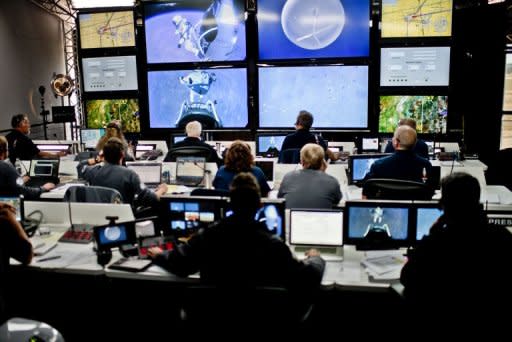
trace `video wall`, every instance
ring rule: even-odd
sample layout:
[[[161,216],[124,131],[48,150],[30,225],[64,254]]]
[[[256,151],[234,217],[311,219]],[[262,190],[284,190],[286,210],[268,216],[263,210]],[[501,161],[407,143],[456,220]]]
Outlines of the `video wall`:
[[[97,9],[79,13],[78,21],[87,127],[99,128],[112,119],[119,119],[130,132],[169,130],[175,133],[182,132],[185,125],[192,120],[200,121],[206,130],[233,131],[243,129],[281,132],[292,130],[299,110],[308,110],[314,115],[313,128],[324,131],[370,131],[386,134],[392,132],[401,117],[413,117],[418,121],[419,133],[446,133],[449,123],[448,96],[451,40],[452,0],[425,0],[420,7],[414,0],[383,1],[377,18],[371,0],[257,0],[254,8],[248,8],[245,0],[179,0],[175,1],[142,2],[137,9],[120,8],[112,10]],[[135,30],[135,11],[139,17]]]

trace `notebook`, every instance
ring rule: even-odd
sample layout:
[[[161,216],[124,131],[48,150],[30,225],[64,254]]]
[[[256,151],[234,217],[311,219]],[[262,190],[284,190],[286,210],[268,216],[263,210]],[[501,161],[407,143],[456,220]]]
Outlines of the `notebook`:
[[[55,184],[59,184],[59,173],[60,159],[33,159],[30,164],[29,175],[30,179],[26,184],[27,186],[36,187],[41,186],[46,183],[50,182]]]
[[[204,179],[205,174],[206,162],[204,157],[177,157],[176,162],[176,173],[175,182],[177,185],[181,185],[197,187],[200,186]]]
[[[154,189],[160,184],[162,183],[162,163],[146,163],[128,162],[127,167],[135,172],[139,177],[141,182],[144,183],[147,188]]]

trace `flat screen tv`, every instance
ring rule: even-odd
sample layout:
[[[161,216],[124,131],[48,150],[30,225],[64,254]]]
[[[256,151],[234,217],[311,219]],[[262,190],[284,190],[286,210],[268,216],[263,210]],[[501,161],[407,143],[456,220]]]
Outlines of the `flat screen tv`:
[[[85,101],[86,116],[88,128],[104,128],[113,120],[117,120],[121,122],[123,132],[140,132],[140,120],[139,103],[138,99],[132,98],[127,99],[93,99]]]
[[[449,86],[450,47],[398,47],[396,48],[381,48],[380,86]]]
[[[124,90],[138,90],[136,56],[113,56],[109,57],[82,58],[83,87],[84,91],[89,92],[121,91]]]
[[[452,16],[452,11],[453,5],[452,0],[425,0],[421,1],[415,0],[382,0],[381,34],[382,38],[430,37],[444,37],[451,36]]]
[[[257,16],[258,26],[259,60],[328,58],[353,57],[369,57],[370,17],[370,0],[318,0],[298,1],[276,0],[259,0]]]
[[[335,129],[340,128],[368,128],[368,66],[330,65],[332,66],[265,67],[259,67],[259,128],[293,128],[299,111],[306,110],[312,113],[314,117],[313,128]]]
[[[238,61],[245,60],[246,54],[245,12],[245,0],[187,0],[159,3],[144,4],[144,13],[146,49],[148,63],[171,63],[217,61]]]
[[[80,46],[82,49],[105,48],[135,47],[135,37],[134,14],[132,10],[124,11],[112,11],[88,13],[78,13],[78,24],[80,36]]]
[[[202,123],[203,129],[224,128],[239,128],[246,127],[248,123],[247,84],[247,72],[245,68],[237,68],[215,69],[188,70],[156,71],[148,71],[149,119],[151,128],[184,128],[189,121],[196,120]]]
[[[512,111],[512,53],[507,53],[506,56],[505,72],[504,85],[503,106],[503,110],[506,111]]]
[[[418,133],[441,133],[443,134],[447,132],[448,96],[406,95],[394,95],[392,96],[380,96],[379,133],[393,133],[397,126],[398,122],[401,118],[411,118],[416,121]]]

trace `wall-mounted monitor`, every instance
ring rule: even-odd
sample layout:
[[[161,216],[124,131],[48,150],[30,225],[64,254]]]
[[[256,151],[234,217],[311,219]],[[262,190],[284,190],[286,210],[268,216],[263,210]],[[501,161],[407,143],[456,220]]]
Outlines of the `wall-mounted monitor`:
[[[270,0],[259,0],[257,16],[258,26],[259,60],[328,58],[353,57],[369,57],[369,42],[370,2],[366,0],[347,0],[339,1],[311,0],[306,2],[302,1]]]
[[[380,86],[449,86],[450,47],[397,47],[395,48],[381,48]]]
[[[444,37],[451,36],[452,18],[452,11],[453,5],[452,0],[425,0],[421,1],[415,0],[382,0],[381,38],[437,37]]]
[[[117,91],[126,90],[138,90],[136,56],[112,56],[109,57],[82,58],[82,70],[84,83],[83,86],[84,91],[89,92]]]
[[[246,127],[248,123],[247,84],[247,70],[243,68],[210,68],[212,69],[190,70],[148,71],[149,122],[151,128],[184,128],[188,122],[196,120],[202,123],[203,129],[224,128],[239,128]]]
[[[85,101],[85,105],[87,125],[88,128],[104,128],[113,120],[117,120],[121,122],[123,132],[140,132],[140,126],[139,103],[138,99],[133,98],[131,99],[93,99]]]
[[[208,0],[189,0],[183,1],[145,4],[144,9],[146,49],[148,63],[170,63],[220,61],[240,61],[246,58],[245,0],[216,1]]]
[[[268,128],[293,128],[298,112],[305,109],[314,115],[314,128],[334,129],[339,128],[368,128],[368,66],[330,65],[332,66],[270,67],[259,67],[259,127]]]
[[[447,132],[448,96],[434,96],[420,95],[416,96],[410,95],[396,95],[394,96],[380,96],[379,133],[392,133],[396,128],[400,119],[405,118],[411,118],[416,121],[418,133],[441,133],[443,134]]]
[[[506,55],[505,74],[504,85],[503,106],[503,110],[506,111],[512,111],[512,53],[507,53]]]
[[[135,37],[134,14],[132,10],[124,11],[112,11],[88,13],[78,13],[78,24],[80,35],[80,46],[82,49],[105,48],[135,47]]]

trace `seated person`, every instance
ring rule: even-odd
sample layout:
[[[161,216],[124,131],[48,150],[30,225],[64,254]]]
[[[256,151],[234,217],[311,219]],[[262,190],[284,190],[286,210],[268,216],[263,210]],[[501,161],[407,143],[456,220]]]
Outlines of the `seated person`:
[[[9,196],[16,196],[23,195],[25,199],[32,200],[38,199],[40,197],[41,193],[49,191],[55,187],[55,184],[51,183],[47,183],[40,187],[33,187],[25,186],[24,183],[29,180],[28,176],[21,178],[12,164],[7,160],[8,154],[8,143],[6,138],[0,135],[0,195]]]
[[[289,172],[284,177],[279,188],[278,197],[284,197],[286,200],[286,208],[324,208],[329,209],[338,204],[342,197],[338,180],[332,176],[325,173],[327,165],[324,159],[324,151],[321,146],[312,143],[308,143],[300,150],[300,158],[303,169]]]
[[[427,144],[421,139],[417,139],[416,144],[413,149],[414,153],[423,158],[429,159],[429,149]],[[398,126],[406,125],[412,128],[416,131],[416,121],[411,118],[403,118],[399,120]],[[385,148],[385,153],[393,153],[395,150],[392,141],[388,141],[388,142]]]
[[[206,148],[210,150],[210,158],[205,161],[208,162],[216,162],[219,168],[223,164],[223,160],[219,157],[215,149],[210,145],[202,141],[201,140],[202,127],[200,122],[196,121],[191,121],[186,125],[185,129],[187,136],[184,140],[174,144],[167,154],[164,160],[165,162],[174,161],[170,159],[172,150],[176,148],[187,147],[193,147],[200,146]]]
[[[262,170],[257,166],[255,166],[254,159],[249,145],[241,140],[235,140],[227,150],[224,162],[225,163],[217,172],[213,181],[213,188],[228,191],[231,183],[236,175],[241,172],[251,172],[256,178],[261,190],[262,196],[266,197],[271,189],[268,184],[265,176]]]
[[[99,140],[96,146],[96,151],[99,155],[95,158],[88,158],[88,165],[93,165],[102,162],[102,152],[105,145],[111,137],[115,137],[119,139],[123,143],[124,147],[124,153],[125,157],[123,161],[124,166],[126,161],[134,161],[135,159],[132,152],[130,150],[131,145],[127,142],[122,131],[121,122],[116,120],[112,121],[106,126],[105,133]]]
[[[381,158],[372,164],[368,173],[366,174],[365,179],[378,178],[382,178],[406,180],[418,182],[428,181],[429,179],[433,179],[432,174],[432,165],[428,160],[417,155],[413,150],[417,139],[416,131],[412,128],[406,125],[402,125],[396,129],[392,141],[395,152],[389,156]]]
[[[162,183],[156,188],[154,192],[143,186],[138,175],[132,170],[122,166],[124,157],[125,145],[119,138],[114,137],[109,139],[103,148],[103,153],[104,163],[92,166],[88,166],[88,160],[80,162],[77,166],[77,170],[79,177],[85,179],[90,185],[108,187],[118,190],[121,194],[125,203],[129,203],[135,206],[151,206],[155,205],[159,198],[167,192],[167,185]],[[137,203],[134,203],[135,196],[137,196]]]
[[[327,143],[325,141],[321,136],[310,132],[314,119],[312,114],[302,109],[297,116],[295,126],[296,132],[287,135],[283,141],[280,152],[280,162],[283,151],[289,149],[301,149],[306,143],[316,143],[322,147],[326,156],[333,161],[339,159],[339,154],[335,153],[328,149]]]
[[[199,271],[201,283],[228,287],[244,288],[258,286],[276,286],[285,287],[297,294],[302,302],[319,287],[325,266],[325,261],[320,257],[320,253],[314,249],[306,251],[307,259],[300,261],[295,258],[286,244],[269,231],[266,224],[255,220],[255,214],[261,206],[260,193],[257,181],[251,173],[241,172],[234,177],[230,187],[230,201],[233,214],[192,236],[187,243],[179,245],[172,251],[163,251],[157,247],[150,248],[148,255],[159,265],[179,276],[185,277]]]
[[[7,282],[9,275],[8,269],[10,264],[11,257],[25,265],[30,264],[33,257],[33,250],[32,245],[22,226],[16,219],[15,208],[8,204],[0,202],[0,289],[0,325],[10,317],[5,306],[4,298],[6,298]]]
[[[12,117],[11,121],[12,131],[6,135],[9,147],[9,159],[14,166],[16,159],[25,160],[30,160],[38,157],[45,158],[57,158],[67,154],[63,151],[56,153],[41,151],[38,148],[29,137],[31,125],[27,115],[23,114],[17,114]]]

